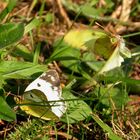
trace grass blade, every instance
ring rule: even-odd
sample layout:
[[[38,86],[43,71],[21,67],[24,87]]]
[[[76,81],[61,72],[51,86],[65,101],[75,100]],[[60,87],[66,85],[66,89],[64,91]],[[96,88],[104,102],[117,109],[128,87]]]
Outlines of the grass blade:
[[[112,140],[122,140],[122,138],[118,136],[114,133],[113,132],[111,128],[106,124],[95,114],[93,114],[92,117],[98,124],[102,129],[108,133],[108,137]]]

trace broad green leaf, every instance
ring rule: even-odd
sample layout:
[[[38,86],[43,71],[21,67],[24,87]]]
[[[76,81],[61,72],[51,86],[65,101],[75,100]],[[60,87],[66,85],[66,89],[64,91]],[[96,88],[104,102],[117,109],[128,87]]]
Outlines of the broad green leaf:
[[[102,121],[96,114],[93,114],[92,117],[98,124],[98,126],[99,124],[101,128],[106,132],[107,132],[108,136],[111,140],[122,140],[122,138],[116,135],[109,126]]]
[[[80,57],[80,51],[74,48],[72,48],[68,47],[60,56],[60,58],[63,58],[63,60],[61,60],[61,64],[66,67],[74,71],[78,71],[79,60],[78,60]],[[71,58],[71,59],[72,60],[67,60],[67,57]],[[75,60],[72,59],[73,58],[75,58]]]
[[[16,114],[15,113],[9,106],[6,102],[4,98],[1,96],[0,97],[0,119],[7,121],[14,121],[16,118]]]
[[[7,23],[3,25],[0,25],[0,49],[12,44],[20,40],[23,35],[24,31],[24,27],[23,23],[16,24],[14,23]]]
[[[24,79],[28,78],[32,75],[39,72],[43,72],[47,70],[47,66],[46,65],[42,65],[30,63],[29,62],[13,61],[1,61],[0,64],[0,74],[4,79],[8,79],[12,78],[17,79]]]
[[[19,57],[21,57],[25,59],[23,60],[27,60],[31,62],[33,61],[33,52],[29,51],[29,49],[25,46],[21,44],[17,44],[19,45],[16,45],[11,53],[12,53],[12,56]]]
[[[58,39],[56,43],[55,41],[54,47],[54,51],[50,58],[51,61],[56,60],[62,61],[61,62],[61,64],[66,67],[74,71],[78,71],[78,68],[77,67],[79,62],[80,56],[81,54],[79,49],[71,47],[71,46],[63,41],[59,40]]]
[[[1,21],[5,18],[7,14],[11,12],[15,6],[17,2],[17,0],[9,0],[9,2],[7,6],[0,14],[0,21]]]
[[[97,97],[99,101],[98,102],[106,106],[107,107],[108,107],[112,108],[114,103],[115,107],[119,108],[123,108],[121,107],[124,106],[128,101],[128,93],[124,90],[122,88],[122,90],[118,88],[113,86],[113,84],[111,84],[107,86],[96,86],[95,90],[94,91],[95,96],[96,94],[96,99]],[[112,103],[113,101],[113,105]]]
[[[83,63],[81,59],[81,54],[80,49],[72,47],[66,43],[62,41],[62,42],[55,44],[54,49],[55,47],[55,49],[51,57],[50,58],[51,61],[54,60],[60,61],[61,62],[61,66],[62,65],[68,69],[73,70],[71,71],[76,72],[80,74],[87,79],[88,79],[92,78],[89,76],[87,67],[85,67],[84,63],[83,65],[84,61],[83,59]]]
[[[97,61],[94,54],[91,52],[85,52],[83,55],[82,61],[86,63],[91,69],[97,72],[102,68],[105,63],[105,61]]]
[[[66,101],[67,105],[67,112],[63,117],[61,120],[65,122],[74,123],[78,122],[76,121],[81,121],[85,119],[90,116],[90,115],[92,112],[92,111],[88,105],[82,100],[79,99],[71,93],[68,89],[64,89],[63,91],[63,95],[62,95],[65,100],[69,100],[70,101]]]

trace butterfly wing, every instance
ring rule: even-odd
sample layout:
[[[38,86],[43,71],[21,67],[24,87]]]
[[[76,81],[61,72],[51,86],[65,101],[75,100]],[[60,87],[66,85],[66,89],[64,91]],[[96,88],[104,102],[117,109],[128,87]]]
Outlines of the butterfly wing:
[[[37,90],[34,89],[34,90],[29,91],[25,92],[23,96],[22,105],[19,107],[23,110],[28,114],[32,115],[33,116],[38,117],[45,120],[49,120],[51,119],[56,120],[59,118],[52,112],[51,107],[51,106],[48,101],[46,97],[41,91]]]
[[[40,117],[45,120],[56,119],[60,118],[65,112],[66,110],[66,104],[61,96],[62,89],[61,89],[59,77],[56,71],[52,70],[48,71],[49,72],[44,73],[35,80],[25,89],[25,93],[23,95],[23,99],[22,104],[27,104],[22,106],[21,105],[21,109],[25,111],[28,114],[32,115],[36,117]]]

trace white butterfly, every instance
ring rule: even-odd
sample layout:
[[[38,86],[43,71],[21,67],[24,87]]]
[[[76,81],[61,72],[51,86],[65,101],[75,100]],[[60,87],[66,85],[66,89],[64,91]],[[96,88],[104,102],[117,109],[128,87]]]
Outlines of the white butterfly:
[[[25,90],[25,92],[23,95],[23,99],[22,104],[26,104],[22,106],[21,105],[21,109],[25,111],[26,113],[37,117],[41,117],[43,119],[48,120],[53,119],[57,119],[61,117],[66,111],[66,103],[62,97],[62,90],[60,84],[60,80],[58,74],[55,70],[49,70],[49,71],[44,73],[36,79],[31,83],[28,86]]]

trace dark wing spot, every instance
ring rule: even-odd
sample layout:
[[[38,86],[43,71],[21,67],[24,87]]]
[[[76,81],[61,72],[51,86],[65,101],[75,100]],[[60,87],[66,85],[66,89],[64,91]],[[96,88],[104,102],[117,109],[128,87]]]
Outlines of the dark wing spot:
[[[30,97],[33,98],[33,96],[34,95],[30,94]]]
[[[41,86],[38,82],[37,85],[39,88]]]
[[[47,81],[48,82],[54,86],[58,86],[56,87],[60,86],[60,81],[58,73],[54,70],[51,70],[47,72],[45,76],[41,76],[40,78]]]

